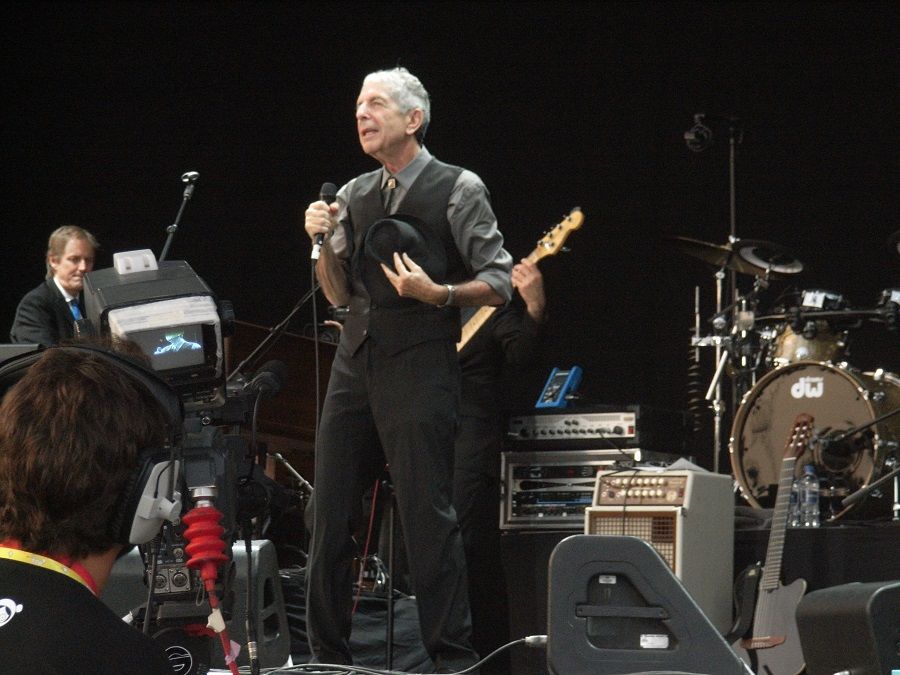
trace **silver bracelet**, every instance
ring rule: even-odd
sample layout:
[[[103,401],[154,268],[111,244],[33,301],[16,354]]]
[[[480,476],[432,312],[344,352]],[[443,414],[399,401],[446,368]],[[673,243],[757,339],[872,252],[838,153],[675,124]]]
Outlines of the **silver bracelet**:
[[[447,290],[448,294],[447,298],[445,302],[436,306],[440,308],[446,307],[453,306],[455,297],[455,286],[448,284],[444,284],[444,286]]]

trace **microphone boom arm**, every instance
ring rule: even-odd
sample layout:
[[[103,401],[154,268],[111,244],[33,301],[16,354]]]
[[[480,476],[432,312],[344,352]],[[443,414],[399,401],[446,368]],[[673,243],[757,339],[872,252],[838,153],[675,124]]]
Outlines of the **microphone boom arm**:
[[[281,322],[269,329],[269,333],[245,359],[236,367],[232,371],[227,377],[226,382],[229,382],[244,370],[247,366],[263,356],[274,344],[286,330],[290,322],[296,314],[314,295],[319,290],[319,286],[316,282],[310,290],[306,292]]]
[[[175,234],[178,229],[182,215],[188,202],[192,197],[196,181],[199,177],[199,173],[194,171],[190,171],[183,174],[181,178],[182,182],[187,184],[184,190],[182,201],[174,222],[166,228],[167,236],[164,246],[158,260],[160,262],[165,261]]]

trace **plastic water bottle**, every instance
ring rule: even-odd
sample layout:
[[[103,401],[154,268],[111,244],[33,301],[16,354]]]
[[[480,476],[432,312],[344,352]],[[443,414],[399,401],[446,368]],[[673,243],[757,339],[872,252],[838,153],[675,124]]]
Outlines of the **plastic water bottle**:
[[[806,465],[802,476],[799,481],[799,487],[798,496],[800,508],[800,523],[802,527],[819,527],[820,523],[819,492],[819,484],[814,465]]]
[[[795,478],[792,483],[787,520],[787,527],[799,527],[801,523],[800,520],[799,495],[799,480]]]

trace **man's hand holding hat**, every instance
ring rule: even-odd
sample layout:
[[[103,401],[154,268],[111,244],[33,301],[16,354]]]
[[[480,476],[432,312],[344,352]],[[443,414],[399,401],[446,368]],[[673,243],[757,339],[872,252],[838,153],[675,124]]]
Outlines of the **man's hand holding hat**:
[[[394,271],[383,263],[379,263],[385,275],[397,292],[400,297],[415,299],[433,305],[440,305],[446,301],[448,292],[445,286],[435,283],[428,275],[406,252],[401,253],[393,252]]]

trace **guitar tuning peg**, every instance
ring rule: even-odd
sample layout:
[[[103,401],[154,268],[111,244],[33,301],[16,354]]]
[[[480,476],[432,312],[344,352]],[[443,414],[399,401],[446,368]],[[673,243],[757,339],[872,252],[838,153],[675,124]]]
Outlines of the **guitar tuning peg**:
[[[563,253],[567,253],[571,251],[571,249],[565,246],[563,246],[560,248],[560,252]]]

